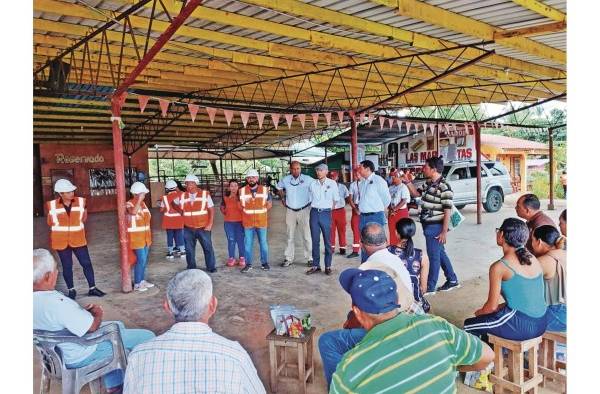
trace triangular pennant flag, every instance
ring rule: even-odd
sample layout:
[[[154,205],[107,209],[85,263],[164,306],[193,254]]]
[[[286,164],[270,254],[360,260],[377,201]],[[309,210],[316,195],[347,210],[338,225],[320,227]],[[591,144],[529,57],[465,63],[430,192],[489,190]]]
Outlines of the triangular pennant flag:
[[[240,111],[240,116],[242,120],[244,127],[245,129],[247,126],[247,124],[249,119],[250,113],[245,111]]]
[[[332,114],[331,112],[327,112],[329,113],[324,113],[325,119],[326,117],[327,125],[330,126]]]
[[[369,126],[371,126],[375,118],[375,115],[374,115],[370,113],[369,112],[368,117]]]
[[[366,115],[365,113],[360,113],[359,116],[359,120],[362,124],[365,121]]]
[[[262,129],[263,122],[265,115],[265,113],[255,113],[256,116],[258,121],[259,127],[259,129]]]
[[[210,107],[206,107],[206,110],[210,120],[212,126],[214,124],[215,116],[217,112],[217,109],[215,108]]]
[[[404,123],[400,120],[397,120],[397,125],[400,133],[402,131],[401,129],[402,127],[402,123]]]
[[[293,114],[285,114],[284,116],[288,125],[288,129],[291,129],[291,127],[293,120]]]
[[[297,114],[297,117],[299,120],[303,129],[304,129],[305,126],[306,114]]]
[[[162,115],[164,118],[167,114],[170,103],[168,100],[159,99],[159,103],[161,110]]]
[[[313,113],[311,114],[314,126],[316,128],[318,127],[319,113]]]
[[[382,130],[384,126],[385,120],[387,119],[383,118],[385,117],[379,116],[380,130]]]
[[[411,129],[413,124],[410,122],[405,122],[406,126],[407,133],[409,133]]]
[[[228,110],[224,109],[223,112],[227,122],[227,123],[229,127],[233,118],[234,114],[232,110]]]
[[[389,118],[387,119],[388,121],[388,126],[389,124],[388,128],[392,129],[393,128],[394,120],[393,118]]]
[[[339,122],[343,122],[344,120],[344,111],[338,111],[337,113],[339,120]]]
[[[141,113],[143,113],[149,100],[149,96],[139,95],[138,96],[138,100]]]
[[[189,111],[191,116],[192,122],[195,122],[195,120],[199,107],[199,106],[195,104],[189,103],[188,106]]]
[[[278,113],[271,113],[270,116],[271,114],[272,121],[275,128],[277,131],[278,125],[278,123],[280,118],[280,114]]]

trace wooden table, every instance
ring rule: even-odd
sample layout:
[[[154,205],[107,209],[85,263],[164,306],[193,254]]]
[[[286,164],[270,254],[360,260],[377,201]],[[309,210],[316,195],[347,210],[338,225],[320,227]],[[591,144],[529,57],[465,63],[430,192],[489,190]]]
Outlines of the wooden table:
[[[276,335],[275,330],[271,331],[266,338],[269,344],[270,370],[270,381],[271,391],[275,393],[277,389],[278,380],[287,381],[294,381],[298,383],[300,388],[299,393],[306,393],[306,385],[307,381],[311,384],[314,380],[314,364],[313,360],[314,350],[314,334],[316,330],[313,326],[309,331],[305,332],[305,336],[301,338],[295,338],[287,336]],[[296,349],[297,357],[297,363],[288,362],[286,351],[287,347]],[[288,376],[288,369],[297,370],[297,376]],[[278,351],[280,347],[282,351]]]

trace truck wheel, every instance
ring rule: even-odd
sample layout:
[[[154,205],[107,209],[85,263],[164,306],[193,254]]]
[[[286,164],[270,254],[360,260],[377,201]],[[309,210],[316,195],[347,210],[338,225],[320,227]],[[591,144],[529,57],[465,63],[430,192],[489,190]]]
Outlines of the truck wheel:
[[[503,204],[503,197],[501,193],[496,189],[492,189],[488,191],[486,201],[483,205],[486,211],[491,213],[496,212],[500,210]]]
[[[461,205],[455,205],[455,208],[459,210],[461,210],[467,205],[465,204]]]

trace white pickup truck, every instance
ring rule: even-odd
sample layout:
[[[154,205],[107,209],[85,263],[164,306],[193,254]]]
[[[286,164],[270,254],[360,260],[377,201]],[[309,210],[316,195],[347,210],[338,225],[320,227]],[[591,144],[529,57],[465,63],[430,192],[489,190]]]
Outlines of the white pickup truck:
[[[482,161],[481,166],[483,207],[488,212],[496,212],[501,209],[505,196],[513,192],[510,175],[504,165],[500,162],[488,161]],[[454,161],[446,163],[442,174],[449,184],[454,194],[454,203],[457,209],[461,209],[468,204],[476,204],[477,200],[476,191],[476,161]],[[426,180],[420,175],[413,181],[417,188],[421,189]]]

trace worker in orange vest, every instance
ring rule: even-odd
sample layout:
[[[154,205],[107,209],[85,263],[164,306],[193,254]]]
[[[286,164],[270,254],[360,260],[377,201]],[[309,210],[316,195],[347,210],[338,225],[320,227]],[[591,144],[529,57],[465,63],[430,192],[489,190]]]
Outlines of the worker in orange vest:
[[[73,259],[72,254],[74,253],[83,269],[89,288],[88,295],[101,297],[106,294],[96,287],[93,267],[87,246],[84,224],[87,218],[86,201],[84,197],[75,197],[74,192],[77,188],[71,182],[65,179],[59,179],[54,186],[54,191],[59,194],[58,198],[47,202],[47,222],[50,227],[50,245],[58,254],[62,265],[63,277],[68,289],[68,298],[76,299],[76,293],[73,280]]]
[[[244,232],[244,228],[242,224],[242,210],[239,203],[239,184],[237,180],[231,179],[228,185],[228,190],[226,190],[221,203],[220,209],[224,216],[224,228],[227,240],[228,248],[228,259],[226,265],[230,267],[236,266],[236,253],[235,255],[236,243],[238,248],[239,262],[237,262],[241,268],[245,267]]]
[[[352,231],[353,235],[352,253],[347,256],[347,258],[354,258],[359,256],[360,244],[360,229],[359,231],[360,214],[358,206],[359,200],[359,192],[358,185],[360,181],[360,175],[358,171],[358,165],[353,170],[353,179],[349,187],[349,198],[348,202],[352,209],[351,224]]]
[[[152,243],[151,222],[151,214],[144,201],[146,194],[150,192],[142,182],[136,182],[131,185],[130,191],[133,196],[126,204],[128,223],[127,233],[129,247],[135,256],[135,265],[133,269],[134,275],[134,291],[143,292],[155,286],[155,285],[145,280],[145,275],[149,254],[149,249]]]
[[[197,176],[193,174],[188,174],[185,179],[186,191],[182,196],[179,203],[183,213],[184,223],[184,238],[186,253],[187,269],[196,269],[196,260],[195,256],[196,240],[199,241],[204,253],[207,271],[210,273],[216,272],[216,261],[211,237],[211,233],[214,217],[214,204],[209,192],[198,187],[200,182]]]
[[[247,173],[246,177],[247,185],[240,190],[240,206],[242,210],[242,222],[244,229],[246,266],[240,271],[245,274],[252,269],[253,248],[254,234],[258,239],[262,269],[266,271],[271,270],[268,261],[268,245],[267,240],[268,212],[272,207],[272,198],[267,187],[258,184],[259,173],[254,169],[250,169]]]
[[[165,185],[166,193],[160,200],[160,210],[163,214],[162,223],[162,228],[166,231],[168,251],[166,257],[168,259],[174,259],[174,257],[185,257],[186,255],[183,237],[183,225],[184,227],[183,213],[175,201],[179,202],[180,197],[183,193],[178,189],[177,184],[174,180],[168,180]]]

